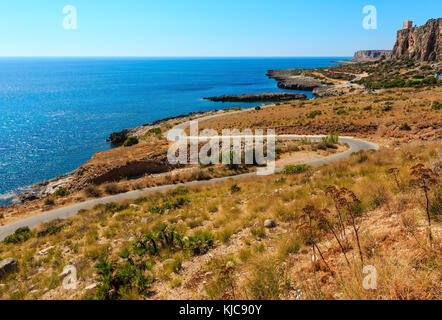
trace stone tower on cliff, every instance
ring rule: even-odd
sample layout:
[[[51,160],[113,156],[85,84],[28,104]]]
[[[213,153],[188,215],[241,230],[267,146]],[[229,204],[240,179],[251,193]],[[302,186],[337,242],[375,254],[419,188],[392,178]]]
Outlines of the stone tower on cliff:
[[[407,20],[406,19],[403,23],[403,29],[411,29],[413,24],[413,21]]]
[[[392,55],[393,58],[403,58],[408,57],[420,61],[425,62],[442,60],[442,18],[428,20],[425,25],[418,27],[412,27],[412,22],[408,21],[404,22],[404,29],[398,31],[397,36],[397,41],[394,47]]]

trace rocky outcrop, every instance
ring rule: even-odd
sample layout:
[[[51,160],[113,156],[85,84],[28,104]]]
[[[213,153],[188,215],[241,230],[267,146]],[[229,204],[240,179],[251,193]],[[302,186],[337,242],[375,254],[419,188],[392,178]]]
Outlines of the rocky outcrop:
[[[392,52],[391,50],[360,50],[355,53],[354,58],[350,61],[359,62],[366,62],[379,60],[382,57],[388,58],[391,56]]]
[[[440,60],[442,59],[442,18],[428,20],[426,24],[420,27],[415,27],[401,30],[397,32],[397,40],[393,50],[392,57],[397,58],[404,58],[406,57],[418,60],[422,62],[426,62]]]
[[[315,97],[325,97],[336,96],[340,96],[344,95],[344,93],[341,88],[334,86],[323,86],[313,89],[313,92],[312,92]]]
[[[146,143],[141,143],[128,148],[117,148],[95,153],[91,160],[87,162],[74,171],[73,175],[68,187],[69,190],[80,190],[92,184],[97,185],[109,182],[115,182],[125,178],[136,178],[148,174],[167,172],[176,167],[169,163],[167,157],[168,141],[154,141]]]
[[[1,260],[0,263],[0,279],[7,276],[8,275],[17,271],[18,269],[18,261],[12,258],[8,258],[4,260]]]
[[[296,76],[292,73],[297,69],[281,69],[279,70],[272,70],[268,71],[267,76],[270,78],[275,79],[278,83],[278,87],[282,89],[292,90],[311,91],[318,87],[323,86],[320,80],[315,79],[310,77],[302,76]]]
[[[272,102],[287,101],[305,99],[308,97],[304,94],[290,93],[280,92],[275,93],[266,93],[254,94],[232,95],[228,95],[216,97],[209,97],[203,99],[218,102]]]
[[[111,143],[111,145],[116,146],[121,145],[128,139],[130,134],[130,130],[129,129],[125,129],[120,132],[115,132],[111,134],[107,141]]]

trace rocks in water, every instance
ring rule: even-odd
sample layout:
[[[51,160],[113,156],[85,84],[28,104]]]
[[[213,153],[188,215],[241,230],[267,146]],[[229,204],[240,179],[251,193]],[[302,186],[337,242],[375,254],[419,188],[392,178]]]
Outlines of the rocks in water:
[[[276,226],[276,222],[274,220],[270,219],[266,220],[264,223],[264,227],[269,229],[277,227]]]
[[[323,83],[319,80],[313,78],[300,75],[296,76],[292,73],[297,69],[282,69],[278,70],[272,70],[268,71],[267,76],[270,78],[275,79],[278,83],[278,87],[282,89],[292,90],[313,91],[315,88],[323,86]]]
[[[275,102],[296,100],[305,99],[308,97],[304,94],[293,93],[279,92],[274,93],[267,93],[251,94],[233,95],[229,95],[214,97],[205,98],[203,99],[218,102]]]
[[[115,132],[110,135],[110,137],[106,141],[112,143],[110,144],[116,146],[121,145],[128,139],[130,131],[129,129],[125,129],[120,132]]]
[[[18,261],[12,258],[8,258],[1,261],[0,262],[0,278],[4,277],[8,275],[17,271],[18,269]]]

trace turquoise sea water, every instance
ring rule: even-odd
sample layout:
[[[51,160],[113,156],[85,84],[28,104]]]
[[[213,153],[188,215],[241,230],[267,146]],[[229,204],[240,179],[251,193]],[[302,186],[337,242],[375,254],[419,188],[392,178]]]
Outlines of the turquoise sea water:
[[[168,117],[199,111],[234,107],[239,103],[218,103],[202,100],[202,97],[221,95],[283,91],[277,88],[276,82],[265,75],[268,69],[321,67],[335,65],[333,61],[345,59],[345,57],[329,57],[325,58],[131,58],[0,58],[0,194],[5,194],[13,190],[45,180],[73,170],[90,159],[94,153],[110,147],[106,140],[110,133]],[[245,107],[257,104],[240,104]]]

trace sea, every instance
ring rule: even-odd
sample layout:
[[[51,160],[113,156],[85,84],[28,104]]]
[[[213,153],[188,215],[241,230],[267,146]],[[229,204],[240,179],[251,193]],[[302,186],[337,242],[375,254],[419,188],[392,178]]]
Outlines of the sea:
[[[200,111],[238,107],[251,107],[261,103],[227,103],[206,101],[201,98],[220,95],[287,91],[278,88],[276,81],[266,76],[267,71],[271,69],[328,67],[350,57],[241,58],[51,58],[0,58],[0,205],[7,205],[15,194],[34,184],[72,171],[90,159],[95,153],[112,147],[105,141],[111,133],[134,127],[165,118]],[[311,92],[303,92],[311,97]]]

